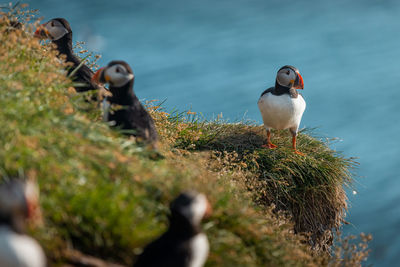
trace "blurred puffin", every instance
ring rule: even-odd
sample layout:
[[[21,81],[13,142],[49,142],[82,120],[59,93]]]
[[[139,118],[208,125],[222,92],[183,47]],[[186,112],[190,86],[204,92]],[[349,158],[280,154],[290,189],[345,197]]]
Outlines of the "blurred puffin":
[[[15,31],[17,30],[21,30],[22,28],[22,23],[18,22],[20,21],[14,20],[10,20],[12,21],[5,22],[8,24],[6,29],[6,33],[10,33]]]
[[[74,81],[83,84],[75,88],[77,92],[82,92],[86,91],[99,89],[99,86],[91,80],[94,73],[91,69],[84,64],[81,64],[81,59],[74,55],[72,45],[72,31],[68,22],[68,21],[63,18],[54,18],[38,27],[34,35],[39,38],[44,39],[50,39],[56,46],[59,53],[66,56],[66,62],[70,62],[74,65],[68,69],[68,76],[72,72],[79,67],[79,69],[74,73],[73,78]]]
[[[261,95],[258,101],[258,106],[262,116],[265,127],[267,131],[267,144],[262,146],[272,149],[278,147],[270,142],[270,129],[288,129],[292,135],[292,145],[295,153],[301,155],[305,155],[296,149],[296,139],[299,126],[302,116],[306,107],[306,103],[301,94],[298,93],[296,89],[304,89],[304,83],[298,69],[292,66],[286,65],[278,70],[276,78],[275,87],[272,87],[264,91]]]
[[[23,182],[17,179],[14,179],[5,183],[0,186],[0,266],[5,267],[14,267],[18,266],[31,267],[42,267],[46,266],[46,261],[44,253],[40,245],[35,240],[28,236],[23,234],[25,229],[25,224],[28,219],[37,219],[38,209],[38,191],[36,186],[31,182]]]
[[[190,191],[180,194],[170,205],[171,214],[169,220],[169,228],[163,235],[151,243],[146,247],[133,266],[138,267],[202,267],[206,261],[209,251],[209,245],[207,237],[201,230],[201,220],[211,214],[211,207],[205,195]]]
[[[109,83],[109,90],[113,96],[106,97],[106,103],[109,105],[105,111],[105,120],[109,122],[112,126],[119,127],[123,130],[129,130],[127,134],[135,136],[147,143],[155,145],[158,140],[158,136],[153,119],[142,105],[133,91],[134,79],[134,75],[130,66],[125,61],[111,61],[107,66],[98,70],[93,77],[94,82],[101,83]]]

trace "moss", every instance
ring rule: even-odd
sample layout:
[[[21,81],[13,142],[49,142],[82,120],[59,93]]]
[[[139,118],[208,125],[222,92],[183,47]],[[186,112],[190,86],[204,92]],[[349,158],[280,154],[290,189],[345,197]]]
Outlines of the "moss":
[[[347,201],[342,186],[352,182],[348,169],[353,165],[352,161],[329,149],[327,145],[305,134],[300,135],[299,148],[308,155],[304,158],[294,155],[285,147],[286,137],[280,132],[275,132],[275,141],[282,147],[271,152],[259,148],[265,135],[260,127],[246,124],[231,124],[199,121],[192,113],[168,114],[159,106],[151,104],[147,107],[155,119],[161,139],[160,150],[165,157],[161,160],[152,160],[148,152],[117,132],[111,130],[100,120],[101,115],[96,103],[85,102],[82,94],[77,95],[71,87],[72,83],[66,76],[65,65],[57,59],[51,45],[39,43],[30,33],[32,29],[22,18],[30,13],[12,10],[0,18],[0,144],[0,170],[2,178],[18,175],[36,179],[40,186],[44,223],[42,227],[32,229],[32,233],[42,244],[51,262],[55,264],[67,261],[71,248],[107,260],[129,265],[144,246],[167,228],[168,203],[183,189],[195,189],[205,193],[214,207],[214,215],[203,224],[210,241],[211,252],[206,266],[326,266],[329,262],[340,263],[341,259],[332,257],[327,253],[317,253],[311,249],[305,237],[294,232],[310,232],[316,244],[330,244],[322,241],[323,232],[339,227]],[[22,28],[10,30],[11,20],[22,20]],[[364,258],[357,251],[351,258],[358,265]]]

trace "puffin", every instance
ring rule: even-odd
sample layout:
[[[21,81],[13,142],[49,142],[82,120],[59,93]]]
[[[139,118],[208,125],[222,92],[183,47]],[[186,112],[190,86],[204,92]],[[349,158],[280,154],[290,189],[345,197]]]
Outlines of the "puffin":
[[[22,28],[22,23],[21,23],[17,20],[11,20],[6,23],[8,24],[6,29],[6,33],[10,33],[15,31],[17,30],[21,30]]]
[[[151,145],[154,147],[158,140],[158,136],[154,121],[150,115],[140,102],[133,90],[134,80],[135,77],[131,68],[125,61],[115,60],[110,62],[107,66],[99,69],[95,74],[92,79],[95,83],[108,83],[108,89],[111,95],[106,97],[103,107],[105,107],[104,116],[104,120],[109,122],[110,126],[120,128],[125,134],[135,136],[138,140]]]
[[[262,93],[258,101],[258,105],[267,134],[267,144],[262,146],[268,148],[273,149],[278,147],[271,142],[271,134],[270,130],[273,128],[278,130],[289,129],[292,136],[292,146],[295,154],[304,156],[304,154],[296,149],[296,139],[301,119],[306,107],[306,103],[302,95],[298,93],[297,89],[304,89],[304,84],[303,79],[297,68],[289,65],[285,65],[278,70],[274,87],[269,88]]]
[[[27,220],[33,220],[38,219],[39,210],[38,199],[38,191],[36,185],[30,181],[25,182],[15,178],[3,183],[0,187],[0,266],[5,267],[13,267],[17,266],[32,267],[46,267],[46,258],[42,248],[36,240],[24,234]]]
[[[145,247],[143,253],[138,256],[137,260],[132,267],[202,267],[206,261],[209,253],[209,243],[207,237],[201,230],[201,223],[202,219],[211,215],[211,207],[205,195],[192,191],[187,191],[180,194],[176,199],[171,202],[170,207],[169,227],[167,231],[157,239]]]
[[[94,73],[89,67],[82,63],[81,59],[73,53],[72,38],[72,31],[70,25],[66,19],[62,18],[54,18],[38,27],[33,35],[41,39],[50,39],[53,44],[55,44],[58,51],[60,55],[66,55],[66,62],[72,63],[72,67],[68,69],[68,76],[74,71],[73,77],[73,81],[79,83],[75,88],[77,92],[83,92],[92,90],[96,90],[100,88],[97,84],[92,81],[91,79]]]

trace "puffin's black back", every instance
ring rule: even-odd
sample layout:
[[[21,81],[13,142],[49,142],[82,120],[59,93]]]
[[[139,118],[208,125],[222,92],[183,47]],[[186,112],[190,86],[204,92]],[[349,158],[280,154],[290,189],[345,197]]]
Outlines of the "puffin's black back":
[[[52,41],[57,47],[57,49],[61,55],[62,54],[66,55],[66,61],[72,63],[72,66],[68,70],[68,75],[81,64],[81,59],[73,54],[72,41],[72,31],[70,26],[67,20],[63,18],[56,18],[52,20],[58,20],[67,30],[69,32],[61,38],[57,40]],[[74,82],[86,84],[82,86],[77,86],[76,89],[78,92],[82,92],[92,90],[99,89],[99,86],[91,80],[91,79],[94,74],[92,70],[83,63],[75,73],[72,78]]]
[[[136,262],[133,266],[137,267],[189,267],[191,256],[190,243],[190,239],[186,238],[182,239],[175,236],[173,232],[168,231],[156,240],[147,246],[142,254],[138,258]]]
[[[115,126],[123,130],[127,130],[126,134],[141,138],[148,142],[152,143],[158,141],[158,136],[153,119],[135,96],[136,100],[131,105],[127,106],[118,107],[113,110],[108,116],[108,121],[115,121]],[[115,102],[111,103],[119,104]]]
[[[113,95],[107,98],[111,105],[113,110],[108,114],[108,121],[115,121],[115,126],[120,128],[123,130],[132,130],[128,134],[144,139],[146,142],[153,143],[158,140],[158,136],[154,121],[150,115],[140,102],[133,90],[134,78],[122,87],[114,87],[110,85],[109,89]],[[124,66],[130,74],[133,74],[132,70],[126,62],[122,61],[113,61],[108,64],[108,67],[116,64],[120,64]],[[118,106],[114,109],[112,104],[116,104]]]
[[[180,212],[180,208],[188,204],[192,201],[194,196],[189,194],[183,193],[170,204],[171,215],[169,219],[170,224],[168,230],[160,237],[145,247],[144,251],[138,258],[136,262],[133,266],[136,267],[154,267],[158,266],[167,267],[189,267],[193,256],[192,253],[191,242],[194,237],[201,232],[199,225],[192,225],[186,217]]]

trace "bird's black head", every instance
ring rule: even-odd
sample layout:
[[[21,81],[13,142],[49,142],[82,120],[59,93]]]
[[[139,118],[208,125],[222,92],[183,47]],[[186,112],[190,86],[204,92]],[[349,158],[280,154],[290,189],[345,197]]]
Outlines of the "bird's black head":
[[[171,219],[177,218],[183,218],[193,226],[200,226],[201,221],[204,217],[208,217],[211,213],[211,207],[205,195],[192,191],[188,191],[180,194],[170,205],[171,215]]]
[[[110,62],[107,66],[100,69],[96,72],[92,79],[95,83],[108,83],[110,86],[110,88],[121,88],[121,90],[126,89],[132,89],[133,84],[134,80],[134,75],[132,70],[130,66],[124,61],[119,61],[115,60]]]
[[[286,87],[287,88],[302,89],[304,88],[304,84],[303,79],[299,72],[299,70],[295,67],[289,65],[285,65],[278,70],[276,78],[276,86]]]
[[[66,36],[72,38],[72,31],[69,23],[66,19],[62,18],[54,18],[38,27],[35,33],[35,36],[44,39],[49,39],[53,41],[57,41]]]

